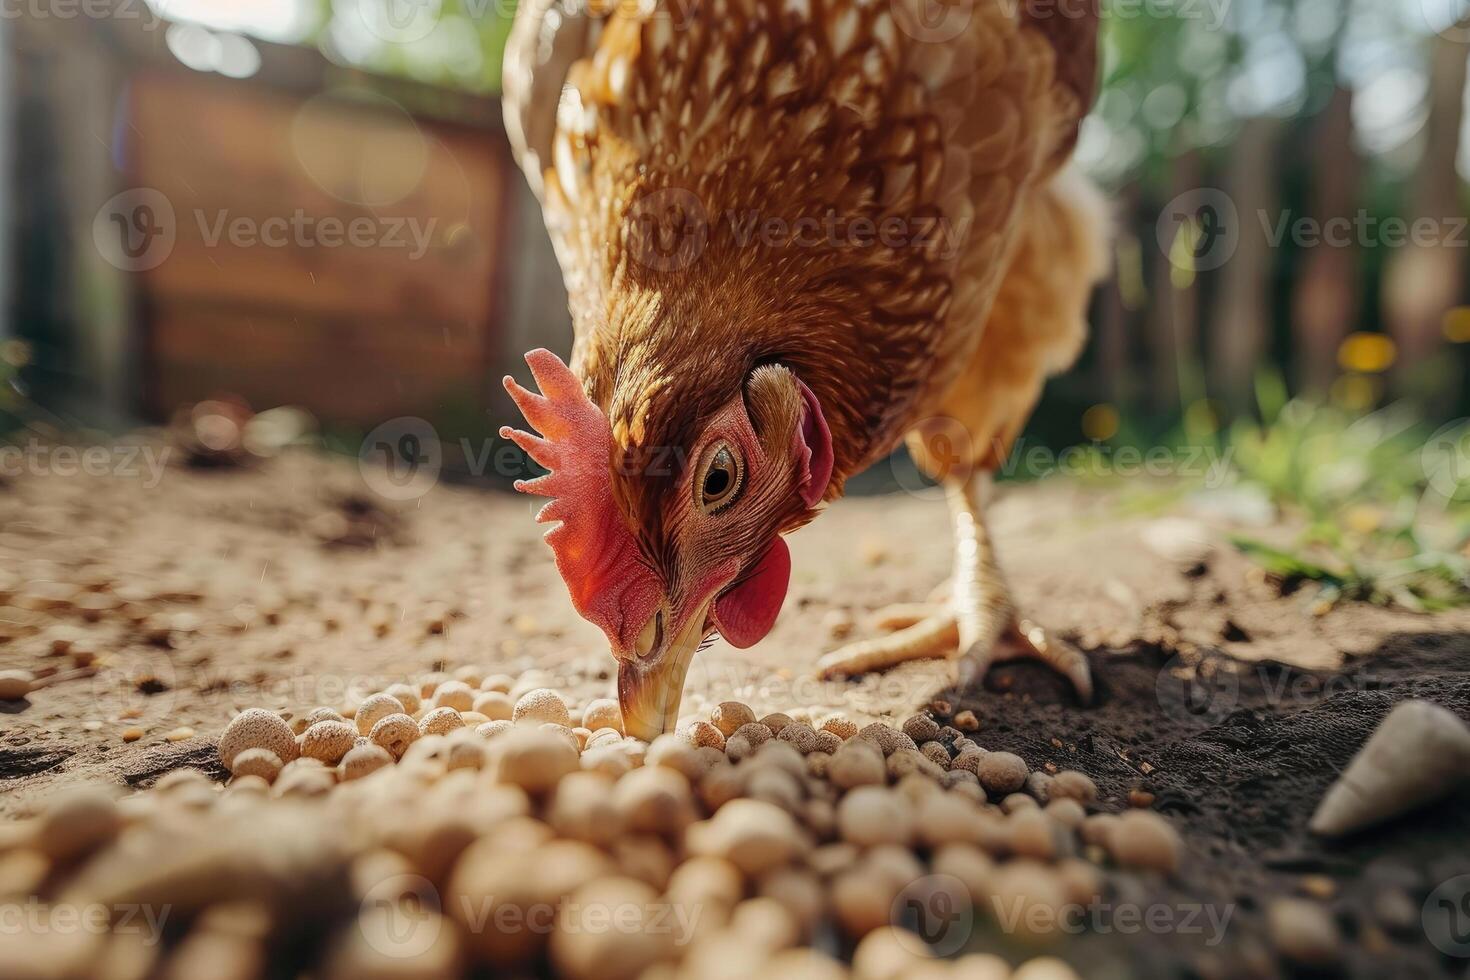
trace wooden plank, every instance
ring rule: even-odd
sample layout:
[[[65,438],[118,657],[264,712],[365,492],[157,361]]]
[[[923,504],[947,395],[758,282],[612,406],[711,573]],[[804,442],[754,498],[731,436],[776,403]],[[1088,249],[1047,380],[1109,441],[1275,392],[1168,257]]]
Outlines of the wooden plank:
[[[264,301],[320,313],[489,321],[497,302],[489,286],[499,262],[500,230],[505,217],[506,153],[491,134],[415,120],[380,95],[324,96],[302,100],[246,84],[146,73],[137,78],[131,155],[138,184],[159,190],[173,203],[177,240],[168,259],[144,277],[149,291],[169,297],[209,297],[223,304]]]
[[[326,420],[369,427],[397,415],[432,415],[438,406],[481,403],[486,382],[482,368],[486,336],[468,327],[424,320],[363,322],[330,317],[166,304],[153,306],[152,317],[156,353],[153,372],[155,400],[161,411],[226,392],[238,394],[258,409],[294,403]]]

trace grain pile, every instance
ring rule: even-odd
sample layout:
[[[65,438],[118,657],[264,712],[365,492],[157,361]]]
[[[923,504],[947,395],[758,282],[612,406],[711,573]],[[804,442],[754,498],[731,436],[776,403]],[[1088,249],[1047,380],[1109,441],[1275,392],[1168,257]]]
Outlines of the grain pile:
[[[196,769],[175,770],[146,792],[120,800],[100,790],[74,792],[30,822],[0,827],[0,902],[23,896],[40,911],[97,908],[106,928],[0,935],[0,958],[11,977],[285,976],[427,978],[472,972],[551,975],[590,980],[776,977],[1071,979],[1073,971],[1045,950],[1069,907],[1087,906],[1099,896],[1108,865],[1169,874],[1181,860],[1181,843],[1169,823],[1151,812],[1099,813],[1096,786],[1081,772],[1033,773],[1018,755],[987,751],[970,735],[919,714],[899,728],[796,713],[757,717],[745,704],[722,702],[707,718],[649,744],[624,736],[616,702],[601,700],[570,707],[556,692],[505,676],[462,671],[395,685],[341,711],[322,707],[296,719],[253,708],[235,717],[219,739],[220,761],[234,774],[224,788]],[[975,938],[998,927],[994,908],[1022,908],[1006,932],[1031,957],[1016,968],[989,952],[935,958],[913,934],[894,927],[906,909],[946,890],[944,910],[961,901],[973,911]],[[158,942],[119,920],[167,909]],[[969,926],[945,954],[961,954]]]

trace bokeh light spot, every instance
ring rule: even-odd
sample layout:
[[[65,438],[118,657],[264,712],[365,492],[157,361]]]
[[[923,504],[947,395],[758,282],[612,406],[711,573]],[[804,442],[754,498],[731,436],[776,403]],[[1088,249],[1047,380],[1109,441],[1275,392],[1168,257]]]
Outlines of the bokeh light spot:
[[[1104,403],[1091,406],[1082,415],[1082,431],[1089,440],[1104,441],[1111,439],[1118,432],[1120,420],[1118,410],[1111,404]]]
[[[1442,328],[1444,335],[1451,343],[1470,343],[1470,307],[1455,307],[1445,313],[1442,323]]]
[[[1344,370],[1361,374],[1373,374],[1383,372],[1393,365],[1397,356],[1396,344],[1390,337],[1380,334],[1359,332],[1349,335],[1342,343],[1338,352],[1338,362]]]

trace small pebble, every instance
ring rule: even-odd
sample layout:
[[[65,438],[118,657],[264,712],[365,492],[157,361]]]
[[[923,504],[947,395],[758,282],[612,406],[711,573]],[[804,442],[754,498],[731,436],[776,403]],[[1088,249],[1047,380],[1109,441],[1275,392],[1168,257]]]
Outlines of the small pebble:
[[[1310,900],[1293,898],[1278,898],[1271,903],[1267,911],[1268,930],[1272,943],[1283,956],[1299,965],[1318,968],[1330,966],[1338,961],[1342,951],[1342,938],[1332,916],[1324,906]]]
[[[1114,860],[1123,866],[1171,873],[1177,870],[1183,846],[1178,834],[1166,819],[1150,811],[1130,810],[1120,815],[1107,837],[1107,846]]]

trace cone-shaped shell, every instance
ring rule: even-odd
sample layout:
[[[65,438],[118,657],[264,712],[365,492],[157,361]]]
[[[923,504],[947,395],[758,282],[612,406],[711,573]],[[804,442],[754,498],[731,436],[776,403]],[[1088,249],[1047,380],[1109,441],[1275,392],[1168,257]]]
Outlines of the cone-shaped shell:
[[[1470,728],[1452,712],[1426,701],[1409,700],[1392,709],[1323,798],[1309,825],[1312,833],[1337,838],[1407,813],[1448,793],[1470,775]]]

